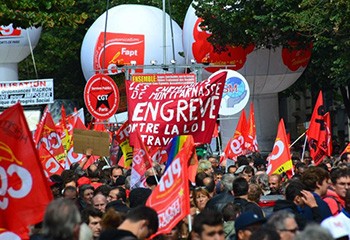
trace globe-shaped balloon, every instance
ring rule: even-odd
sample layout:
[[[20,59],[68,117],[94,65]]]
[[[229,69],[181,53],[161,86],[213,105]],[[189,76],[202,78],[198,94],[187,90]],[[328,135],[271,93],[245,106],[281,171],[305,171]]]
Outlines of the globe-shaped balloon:
[[[108,10],[108,19],[105,33],[105,27],[106,13],[102,14],[93,24],[87,32],[84,38],[81,50],[81,62],[84,75],[87,81],[93,74],[100,72],[111,74],[117,73],[121,69],[117,66],[127,65],[151,65],[151,62],[156,65],[165,64],[170,64],[171,60],[175,60],[178,65],[184,64],[185,60],[179,53],[183,52],[182,39],[182,31],[178,24],[167,14],[165,19],[166,31],[163,35],[163,14],[162,10],[155,7],[142,5],[125,4],[114,7]],[[158,73],[161,69],[153,68],[137,69],[136,72],[153,73]],[[184,71],[184,69],[179,69],[178,72]],[[164,46],[164,35],[166,40]],[[166,53],[164,59],[164,48]]]
[[[0,81],[7,81],[18,80],[18,68],[17,64],[24,59],[30,54],[31,48],[34,49],[39,41],[41,33],[41,28],[37,28],[31,27],[26,29],[18,28],[14,28],[11,24],[7,26],[0,26]]]
[[[251,89],[251,94],[259,94],[276,93],[284,90],[293,84],[301,75],[305,69],[311,57],[311,45],[305,50],[291,50],[288,48],[279,47],[275,49],[256,49],[253,44],[245,48],[238,46],[229,46],[227,51],[219,53],[215,52],[213,46],[206,39],[212,34],[199,26],[203,20],[196,16],[194,8],[190,5],[185,18],[183,32],[183,38],[184,52],[187,65],[193,59],[198,62],[202,62],[203,58],[209,58],[210,63],[224,65],[235,65],[229,68],[240,72],[247,80]],[[212,73],[218,70],[218,68],[207,68],[203,71],[204,79]]]

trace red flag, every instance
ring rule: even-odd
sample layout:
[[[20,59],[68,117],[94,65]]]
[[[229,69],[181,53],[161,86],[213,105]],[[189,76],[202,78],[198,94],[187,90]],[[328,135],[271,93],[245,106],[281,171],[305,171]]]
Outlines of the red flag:
[[[329,112],[328,112],[324,114],[323,123],[324,126],[321,128],[317,142],[317,149],[315,153],[315,155],[313,159],[314,160],[314,164],[317,165],[322,162],[325,156],[331,156],[332,150],[332,142],[331,129],[330,116]]]
[[[0,153],[1,191],[0,214],[0,229],[5,229],[18,235],[23,239],[29,239],[28,234],[28,226],[35,224],[43,220],[43,216],[47,205],[53,198],[49,187],[30,132],[24,115],[22,106],[18,103],[13,106],[5,110],[0,116]]]
[[[38,124],[36,129],[34,133],[34,137],[33,138],[36,145],[38,145],[38,144],[40,140],[40,138],[42,134],[42,132],[44,128],[44,124],[46,117],[46,116],[49,111],[47,106],[46,106],[43,112],[43,114],[39,123]]]
[[[44,144],[45,148],[55,157],[56,161],[58,161],[63,167],[65,164],[65,160],[66,156],[65,152],[60,135],[57,133],[55,125],[51,115],[48,111],[43,119],[43,123],[40,135],[39,136],[39,141],[38,143],[40,148],[40,145]]]
[[[61,175],[62,171],[64,170],[62,166],[58,163],[54,157],[44,146],[45,145],[41,145],[38,150],[39,156],[41,162],[46,175],[49,177],[50,176],[54,174]]]
[[[124,122],[124,123],[117,131],[114,137],[114,142],[116,142],[119,146],[123,153],[124,160],[124,164],[125,168],[130,168],[131,165],[133,160],[133,148],[130,146],[129,141],[129,136],[130,127],[129,122],[128,120]]]
[[[166,147],[162,147],[150,146],[149,149],[149,153],[152,159],[152,161],[156,162],[161,164],[166,162],[168,158],[168,154],[166,150]]]
[[[346,153],[350,152],[350,143],[348,143],[348,144],[340,155],[341,156],[345,153]]]
[[[79,154],[74,152],[74,144],[73,133],[74,129],[80,129],[87,130],[87,129],[84,123],[85,121],[83,108],[82,108],[78,110],[80,111],[74,111],[71,115],[67,116],[66,121],[67,131],[65,131],[66,135],[65,136],[61,136],[62,140],[64,138],[66,142],[66,146],[68,149],[66,165],[66,169],[68,169],[72,163],[79,162],[83,160],[85,156],[84,154]],[[95,160],[98,156],[93,157],[95,158],[90,157],[90,163]],[[88,162],[85,166],[85,167],[89,167]]]
[[[153,237],[160,234],[169,233],[176,225],[180,221],[190,213],[190,205],[188,177],[187,167],[189,159],[194,149],[193,137],[189,134],[185,143],[160,180],[159,183],[147,200],[146,205],[156,210],[158,214],[159,222],[159,226],[158,231]]]
[[[219,137],[219,125],[216,121],[213,133],[213,136],[211,137],[215,138]]]
[[[233,137],[230,139],[224,151],[225,157],[231,159],[235,160],[238,156],[246,153],[245,142],[246,132],[247,126],[245,110],[243,109],[240,116],[239,120],[237,124],[236,130]]]
[[[254,107],[253,102],[251,102],[250,107],[250,112],[248,121],[248,125],[247,136],[245,139],[245,145],[248,151],[253,152],[259,152],[258,147],[258,145],[256,135],[256,127],[255,122]]]
[[[281,118],[278,128],[277,136],[276,137],[272,152],[269,155],[267,159],[268,160],[268,164],[266,173],[269,175],[277,173],[278,174],[280,174],[289,170],[293,168],[287,137],[284,122]]]
[[[320,91],[312,115],[307,133],[307,137],[309,144],[309,149],[311,158],[316,162],[320,162],[324,156],[320,151],[319,146],[318,148],[318,143],[321,131],[326,131],[326,129],[324,121],[325,109],[323,103],[323,96],[322,91]]]
[[[143,142],[139,134],[137,132],[137,136],[133,150],[132,170],[131,173],[131,180],[130,182],[131,188],[139,187],[139,185],[145,178],[144,174],[145,174],[148,169],[152,167],[152,161],[149,155],[148,151]]]

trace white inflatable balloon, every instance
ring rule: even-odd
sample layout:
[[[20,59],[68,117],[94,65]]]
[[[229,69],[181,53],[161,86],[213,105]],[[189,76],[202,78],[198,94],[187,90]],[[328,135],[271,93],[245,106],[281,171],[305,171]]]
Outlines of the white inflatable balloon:
[[[15,28],[11,25],[7,26],[0,26],[0,81],[11,81],[18,80],[18,68],[17,64],[21,61],[25,59],[30,53],[30,43],[33,49],[35,48],[40,38],[41,28],[36,28],[32,27],[27,29]]]
[[[204,57],[209,56],[210,61],[217,64],[236,65],[232,69],[241,73],[247,80],[251,89],[251,94],[259,94],[276,93],[284,90],[293,84],[301,75],[305,69],[311,57],[311,46],[309,50],[298,50],[290,51],[281,47],[274,50],[264,49],[257,49],[252,45],[245,49],[241,47],[231,47],[226,51],[219,54],[215,52],[213,46],[206,40],[211,34],[198,27],[202,20],[196,16],[194,8],[190,5],[185,18],[183,32],[183,41],[186,63],[189,64],[192,58],[200,63]],[[212,73],[218,70],[218,68],[206,68],[203,78],[207,77]]]
[[[81,62],[84,75],[86,80],[101,69],[108,69],[108,74],[119,72],[118,65],[136,63],[136,65],[149,65],[152,60],[159,64],[163,64],[163,12],[159,9],[151,6],[127,4],[114,7],[108,10],[108,18],[106,35],[104,34],[106,13],[102,14],[93,24],[87,32],[83,41],[81,52]],[[175,59],[177,64],[184,64],[185,60],[178,53],[183,52],[182,41],[182,31],[178,24],[172,20],[174,48],[172,46],[172,38],[170,29],[170,17],[166,13],[166,60],[165,64],[170,64],[170,61],[174,59],[173,52],[175,53]],[[151,73],[157,73],[162,69],[139,69],[138,72]],[[184,71],[184,69],[179,69],[179,71]]]

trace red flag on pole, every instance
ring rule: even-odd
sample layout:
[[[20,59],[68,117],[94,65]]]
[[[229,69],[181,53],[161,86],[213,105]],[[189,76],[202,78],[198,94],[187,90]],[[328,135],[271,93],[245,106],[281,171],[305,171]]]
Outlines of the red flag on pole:
[[[325,156],[330,156],[332,152],[332,142],[331,129],[330,116],[329,112],[328,112],[324,114],[323,123],[322,122],[323,127],[320,128],[319,136],[317,140],[317,148],[315,154],[313,158],[315,166],[322,162]]]
[[[0,159],[1,184],[0,221],[0,229],[5,229],[16,234],[22,239],[29,239],[28,234],[28,226],[41,222],[47,205],[53,198],[39,158],[30,132],[24,115],[22,106],[18,103],[13,106],[5,110],[0,116]]]
[[[324,156],[320,151],[319,144],[318,144],[320,136],[320,134],[324,134],[326,130],[325,121],[324,123],[325,108],[323,102],[323,96],[322,91],[320,91],[313,111],[309,126],[307,133],[306,132],[309,145],[309,149],[311,158],[313,159],[315,163],[319,163],[323,158]]]
[[[224,151],[224,158],[227,158],[235,160],[238,156],[246,153],[245,142],[246,135],[247,131],[247,124],[245,110],[243,109],[240,116],[239,120],[237,124],[236,130],[233,137],[228,142]]]
[[[277,173],[278,174],[280,174],[287,171],[288,170],[293,168],[293,166],[289,149],[287,136],[283,119],[281,119],[278,128],[277,136],[276,137],[272,152],[269,155],[267,159],[268,161],[267,169],[266,173],[269,175]]]
[[[145,174],[148,169],[152,167],[152,161],[147,149],[144,144],[140,136],[137,131],[136,136],[137,134],[137,141],[135,141],[135,145],[133,147],[133,158],[132,162],[131,179],[130,183],[131,187],[132,188],[139,187],[139,185],[145,178]]]
[[[64,169],[56,160],[52,154],[43,146],[45,145],[41,145],[38,150],[39,157],[42,164],[44,170],[47,176],[48,177],[54,175],[54,174],[61,175]]]
[[[37,147],[40,147],[40,145],[44,144],[45,148],[50,152],[61,165],[61,166],[65,166],[65,160],[66,156],[64,147],[63,146],[62,141],[60,136],[56,130],[56,127],[53,120],[51,115],[50,112],[47,112],[43,121],[42,129],[37,129],[40,130],[39,140],[38,142],[39,146]]]
[[[348,153],[349,152],[350,154],[350,143],[348,143],[348,144],[340,155],[341,157],[344,153]]]
[[[146,205],[156,210],[158,214],[159,222],[159,227],[158,231],[154,236],[161,234],[168,233],[176,226],[176,224],[190,213],[190,205],[188,177],[188,172],[187,170],[188,162],[194,150],[194,142],[192,136],[188,135],[185,143],[165,172],[158,184],[148,199]]]
[[[248,151],[253,152],[259,152],[258,147],[258,145],[256,135],[256,127],[255,122],[254,107],[253,102],[251,102],[250,107],[250,112],[248,122],[247,132],[247,136],[245,140],[245,145]]]

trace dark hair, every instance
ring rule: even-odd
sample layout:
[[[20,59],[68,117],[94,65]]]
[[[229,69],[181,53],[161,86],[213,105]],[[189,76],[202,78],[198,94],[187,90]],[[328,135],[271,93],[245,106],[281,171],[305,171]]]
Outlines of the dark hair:
[[[237,166],[234,164],[232,165],[230,165],[227,169],[227,173],[231,172],[229,170],[232,168],[236,168],[237,170]]]
[[[244,168],[243,172],[245,173],[249,173],[247,174],[252,173],[253,177],[255,173],[254,170],[254,168],[252,166],[248,165]]]
[[[137,222],[141,220],[147,220],[149,224],[148,223],[148,228],[152,230],[152,233],[156,233],[158,230],[159,222],[157,212],[152,208],[145,206],[137,206],[129,211],[126,216],[126,219],[131,221],[133,222]]]
[[[88,207],[84,209],[81,213],[82,222],[86,222],[84,223],[89,224],[89,219],[90,215],[92,217],[98,217],[102,219],[103,214],[100,210],[95,208],[91,206],[92,207]]]
[[[301,181],[297,179],[292,179],[294,180],[290,180],[285,192],[286,201],[287,200],[292,201],[294,200],[296,196],[302,196],[302,195],[301,191],[306,189],[304,185]]]
[[[77,182],[78,177],[75,173],[74,170],[67,169],[62,171],[61,176],[63,183],[63,188],[67,183],[72,181]]]
[[[67,191],[70,191],[78,193],[77,188],[73,186],[68,186],[63,189],[63,195],[62,193],[63,197]]]
[[[279,240],[281,239],[280,236],[276,230],[268,226],[262,226],[262,227],[255,231],[253,231],[251,237],[250,235],[250,239],[259,240]]]
[[[207,179],[207,178],[211,180],[207,183],[204,183],[203,181],[203,183],[208,191],[209,193],[213,193],[215,189],[215,182],[213,177],[208,177],[204,178]],[[203,180],[204,182],[204,179]]]
[[[117,199],[120,199],[124,202],[126,202],[126,191],[123,187],[119,186],[117,186],[112,188],[111,187],[110,191],[116,189],[118,189],[119,190],[117,194],[116,195]]]
[[[209,177],[207,176],[209,175],[204,172],[200,172],[196,174],[195,179],[195,184],[197,187],[200,186],[204,186],[203,179],[207,177]]]
[[[323,181],[327,179],[329,179],[329,175],[327,171],[324,169],[320,167],[309,167],[303,174],[301,177],[301,180],[302,182],[305,186],[307,190],[311,191],[315,191],[317,187],[317,184],[322,184]]]
[[[92,164],[86,169],[87,175],[89,178],[100,178],[100,171],[97,167],[95,164],[96,168],[95,170],[90,169],[92,168],[90,167],[94,164]]]
[[[241,155],[237,157],[237,167],[239,167],[245,165],[249,165],[249,162],[246,156],[245,155]]]
[[[332,170],[330,174],[330,178],[333,184],[336,184],[338,179],[342,177],[349,177],[350,175],[350,171],[346,168],[347,169],[341,168],[336,168],[332,169]]]
[[[131,190],[129,196],[129,202],[130,208],[133,208],[141,205],[145,205],[146,202],[149,196],[151,195],[152,191],[151,189],[145,188],[135,188]]]
[[[204,225],[213,226],[223,225],[223,222],[222,215],[220,212],[210,209],[203,209],[199,214],[194,217],[193,224],[193,231],[198,234],[201,235],[203,228]]]
[[[88,184],[84,184],[80,186],[79,187],[79,197],[82,198],[83,198],[84,194],[84,192],[88,189],[90,189],[94,191],[94,187]]]
[[[238,177],[233,181],[232,186],[232,190],[235,197],[243,196],[248,194],[249,186],[249,185],[246,179],[242,177]]]
[[[295,168],[298,168],[296,169],[301,168],[306,168],[306,164],[302,162],[298,162],[295,166]]]
[[[238,215],[239,214],[241,213],[241,209],[240,206],[236,205],[232,202],[228,202],[222,209],[223,220],[226,222],[229,221],[234,221]]]
[[[157,177],[153,175],[152,176],[148,176],[146,179],[146,182],[148,186],[155,186],[159,183],[157,183],[157,179],[160,179],[160,177]]]
[[[112,188],[109,185],[103,184],[101,185],[95,189],[94,194],[94,195],[98,195],[96,194],[100,193],[105,196],[107,197],[109,193]]]

